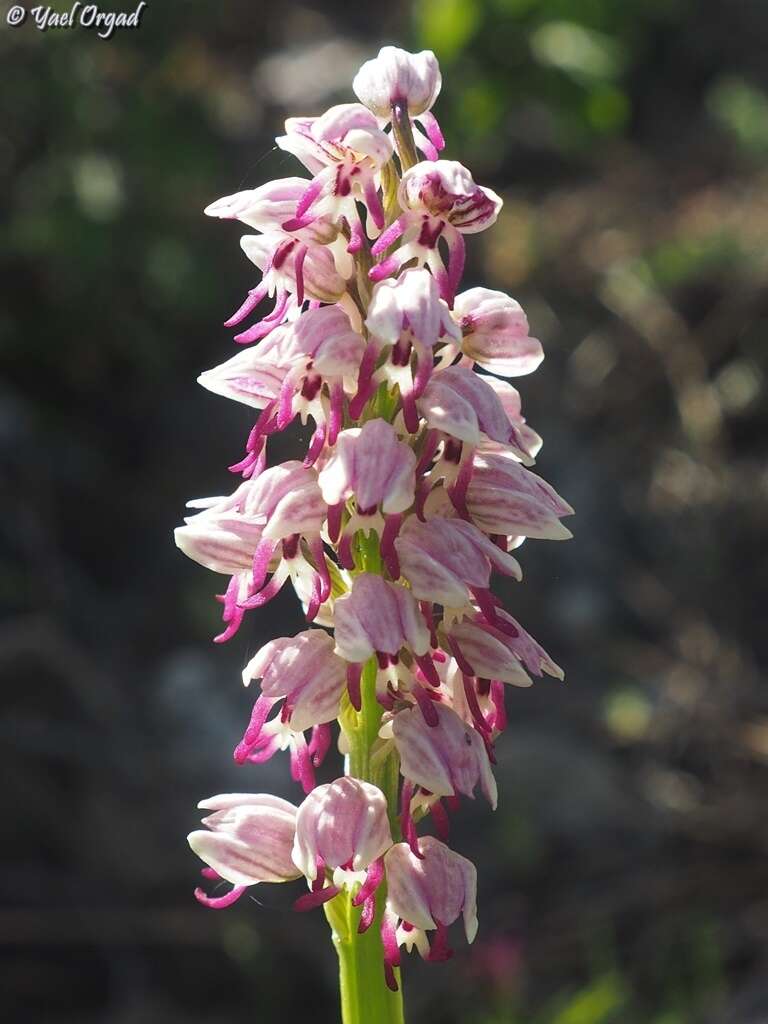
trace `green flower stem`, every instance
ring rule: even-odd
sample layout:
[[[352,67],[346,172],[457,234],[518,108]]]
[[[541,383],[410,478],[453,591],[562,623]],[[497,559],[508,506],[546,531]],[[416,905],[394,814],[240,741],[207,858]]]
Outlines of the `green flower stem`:
[[[396,219],[400,212],[397,200],[397,193],[400,179],[393,157],[383,166],[381,171],[382,179],[383,203],[387,227]]]
[[[326,905],[325,911],[332,930],[332,939],[339,958],[342,1024],[403,1024],[403,1001],[398,969],[395,973],[400,987],[395,993],[385,985],[384,958],[380,929],[387,888],[383,882],[378,891],[375,920],[362,936],[357,931],[362,909],[352,906],[350,893],[344,891]],[[376,698],[377,663],[372,657],[364,667],[361,682],[361,710],[357,713],[345,699],[341,717],[341,724],[348,745],[347,774],[377,785],[386,794],[394,837],[398,839],[397,804],[399,765],[395,753],[373,760],[370,753],[377,739],[383,711]],[[357,540],[356,561],[363,571],[381,573],[382,567],[378,539],[374,533],[367,536],[360,533]]]
[[[326,905],[326,915],[331,925],[333,941],[339,958],[342,1024],[404,1024],[402,991],[393,992],[386,987],[383,968],[383,953],[379,928],[384,899],[383,892],[378,896],[376,920],[363,935],[356,934],[361,912],[359,908],[352,907],[350,893],[343,892]],[[395,969],[395,974],[399,981],[399,970]]]
[[[419,158],[416,150],[410,118],[407,105],[403,103],[397,103],[392,106],[392,128],[398,155],[403,173],[419,162]]]

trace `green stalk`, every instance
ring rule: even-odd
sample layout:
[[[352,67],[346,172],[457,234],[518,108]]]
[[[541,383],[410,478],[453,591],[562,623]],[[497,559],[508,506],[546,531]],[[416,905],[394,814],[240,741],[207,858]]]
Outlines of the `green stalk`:
[[[399,102],[392,105],[392,128],[398,155],[403,173],[419,162],[414,140],[407,104]]]
[[[404,1024],[402,991],[393,992],[386,987],[384,979],[382,946],[378,928],[382,907],[377,907],[377,918],[364,935],[356,934],[361,911],[351,906],[351,895],[343,892],[326,906],[326,915],[331,925],[333,942],[339,958],[340,974],[341,1016],[342,1024]],[[394,972],[399,982],[399,969]],[[378,899],[383,904],[383,896]]]
[[[380,927],[386,896],[386,886],[383,882],[377,893],[377,904],[374,922],[362,936],[357,931],[362,909],[352,906],[350,893],[343,891],[324,908],[332,931],[332,939],[339,958],[342,1024],[404,1024],[402,989],[397,969],[398,991],[393,993],[386,985],[383,966],[384,954],[380,934]],[[377,785],[386,794],[393,833],[397,839],[397,803],[399,767],[395,753],[372,762],[371,751],[378,736],[383,710],[376,698],[377,663],[373,657],[364,666],[361,682],[361,711],[355,712],[348,700],[344,700],[340,720],[349,747],[346,774]],[[356,563],[365,571],[381,573],[382,567],[377,535],[358,535]]]

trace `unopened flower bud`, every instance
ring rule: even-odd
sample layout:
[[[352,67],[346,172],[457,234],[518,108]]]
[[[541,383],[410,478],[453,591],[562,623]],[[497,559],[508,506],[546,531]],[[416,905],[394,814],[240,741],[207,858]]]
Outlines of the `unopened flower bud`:
[[[377,57],[364,63],[353,80],[353,90],[362,103],[380,118],[389,120],[393,105],[404,104],[412,117],[430,110],[441,89],[441,76],[437,60],[433,52],[428,50],[413,54],[393,46],[386,46],[381,48]]]

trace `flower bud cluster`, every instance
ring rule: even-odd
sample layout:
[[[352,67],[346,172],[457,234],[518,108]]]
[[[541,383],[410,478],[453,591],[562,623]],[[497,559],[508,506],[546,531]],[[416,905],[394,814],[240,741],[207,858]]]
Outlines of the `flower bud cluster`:
[[[264,606],[289,580],[304,608],[308,629],[267,643],[246,666],[242,680],[258,689],[250,720],[233,755],[239,764],[260,764],[282,749],[290,752],[291,775],[306,792],[300,807],[268,795],[230,794],[203,801],[205,828],[188,837],[192,849],[206,862],[205,877],[232,884],[224,895],[196,894],[209,907],[229,906],[250,884],[306,879],[309,890],[296,904],[305,910],[346,894],[360,910],[359,927],[380,926],[386,981],[395,988],[401,946],[434,961],[449,957],[448,926],[461,917],[468,942],[477,932],[475,867],[448,846],[449,812],[478,789],[495,808],[494,745],[506,726],[505,686],[531,686],[532,676],[564,677],[562,671],[492,593],[494,572],[520,580],[523,572],[512,552],[527,538],[565,540],[571,507],[531,469],[542,441],[523,419],[519,393],[504,379],[534,372],[544,355],[519,304],[505,293],[477,287],[460,292],[465,236],[492,226],[503,202],[456,161],[439,159],[444,140],[431,110],[442,84],[435,55],[386,48],[359,70],[353,88],[360,102],[337,105],[319,117],[290,118],[276,144],[303,164],[309,177],[288,177],[218,200],[205,213],[249,226],[240,246],[262,275],[226,326],[238,326],[239,353],[199,376],[203,387],[257,411],[242,457],[230,468],[243,479],[230,495],[190,502],[194,512],[176,532],[176,543],[187,556],[224,577],[222,642],[233,637],[250,611]],[[317,786],[315,776],[339,729],[339,750],[347,753],[367,678],[380,726],[369,755],[370,777],[345,776]],[[269,439],[298,419],[314,428],[304,459],[267,467]],[[385,764],[399,765],[399,793],[382,792]],[[430,821],[439,838],[419,834]]]

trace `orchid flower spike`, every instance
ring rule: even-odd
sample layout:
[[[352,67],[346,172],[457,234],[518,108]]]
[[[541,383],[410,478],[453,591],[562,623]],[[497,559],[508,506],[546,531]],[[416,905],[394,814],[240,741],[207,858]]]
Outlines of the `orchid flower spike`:
[[[189,502],[192,511],[174,534],[181,552],[227,580],[222,595],[224,628],[216,641],[232,639],[248,613],[264,606],[290,581],[307,624],[293,635],[267,639],[246,662],[242,681],[256,693],[233,759],[248,773],[284,750],[293,782],[305,792],[300,806],[263,794],[223,794],[200,804],[209,814],[188,839],[216,889],[195,894],[208,907],[227,907],[251,885],[305,879],[309,888],[294,904],[299,911],[324,904],[342,966],[344,1023],[402,1018],[399,990],[400,948],[416,949],[429,961],[449,958],[448,929],[461,916],[470,943],[477,929],[475,867],[446,845],[452,813],[479,791],[494,809],[498,798],[493,769],[515,690],[546,674],[562,680],[564,672],[492,591],[496,573],[521,581],[522,568],[512,553],[527,539],[566,540],[572,507],[532,468],[543,441],[524,418],[521,393],[506,380],[534,373],[545,355],[519,302],[505,293],[477,286],[461,291],[466,237],[494,225],[503,200],[458,161],[439,158],[445,142],[432,110],[441,90],[441,74],[435,54],[385,46],[359,69],[352,86],[359,102],[339,103],[317,117],[289,117],[276,145],[305,169],[212,202],[205,215],[246,225],[240,248],[262,275],[227,323],[242,349],[198,377],[204,389],[254,411],[242,458],[228,468],[243,478],[230,494]],[[344,758],[344,776],[318,786],[315,772],[338,751]],[[385,965],[380,984],[358,972],[371,953]],[[274,455],[298,444],[302,454],[275,462]],[[418,834],[425,818],[440,838]],[[362,956],[356,935],[371,928]]]

